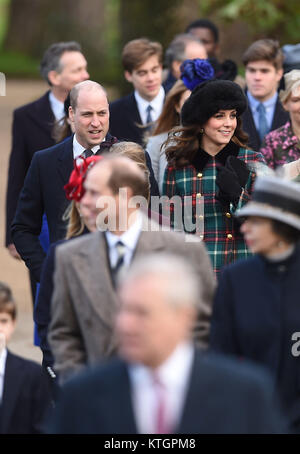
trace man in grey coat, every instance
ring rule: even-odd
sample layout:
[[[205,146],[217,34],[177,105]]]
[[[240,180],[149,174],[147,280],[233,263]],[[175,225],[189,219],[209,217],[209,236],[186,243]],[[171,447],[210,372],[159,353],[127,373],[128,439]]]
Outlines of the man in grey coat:
[[[118,276],[125,273],[131,262],[150,253],[162,252],[175,253],[185,258],[192,265],[202,284],[203,289],[198,309],[198,317],[194,332],[196,343],[203,348],[208,347],[209,330],[212,300],[215,288],[215,279],[207,252],[203,243],[194,236],[168,231],[148,218],[141,207],[141,195],[146,201],[147,185],[144,172],[132,161],[124,157],[116,156],[106,156],[90,170],[84,183],[85,193],[81,202],[95,220],[99,231],[92,233],[58,246],[56,253],[56,265],[54,279],[54,291],[51,310],[51,320],[48,339],[55,359],[54,366],[62,383],[87,365],[96,363],[116,352],[117,344],[114,329],[114,320],[119,304],[115,289]]]

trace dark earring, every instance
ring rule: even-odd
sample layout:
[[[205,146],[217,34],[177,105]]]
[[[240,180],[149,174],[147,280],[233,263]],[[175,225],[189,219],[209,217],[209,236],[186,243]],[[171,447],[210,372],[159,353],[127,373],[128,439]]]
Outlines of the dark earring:
[[[204,129],[202,128],[201,127],[199,132],[202,134],[204,133]]]

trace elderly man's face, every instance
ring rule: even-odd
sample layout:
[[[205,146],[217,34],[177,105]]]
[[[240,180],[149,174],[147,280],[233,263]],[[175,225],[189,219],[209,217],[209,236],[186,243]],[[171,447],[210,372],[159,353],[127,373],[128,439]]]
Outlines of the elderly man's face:
[[[119,338],[120,353],[128,362],[137,362],[153,368],[157,367],[168,358],[177,345],[188,337],[190,330],[190,310],[185,307],[174,307],[168,302],[165,289],[166,284],[162,278],[156,275],[149,275],[124,284],[120,291],[120,295],[121,305],[116,324],[117,333]]]

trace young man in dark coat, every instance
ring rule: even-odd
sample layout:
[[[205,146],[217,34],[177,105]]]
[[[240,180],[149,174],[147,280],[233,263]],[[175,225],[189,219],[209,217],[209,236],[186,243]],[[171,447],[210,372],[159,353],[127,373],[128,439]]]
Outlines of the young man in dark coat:
[[[40,365],[32,361],[20,357],[12,353],[7,349],[6,345],[14,331],[16,322],[16,306],[11,291],[8,286],[0,282],[0,434],[31,434],[42,433],[44,418],[50,409],[51,401],[50,392],[47,379]]]

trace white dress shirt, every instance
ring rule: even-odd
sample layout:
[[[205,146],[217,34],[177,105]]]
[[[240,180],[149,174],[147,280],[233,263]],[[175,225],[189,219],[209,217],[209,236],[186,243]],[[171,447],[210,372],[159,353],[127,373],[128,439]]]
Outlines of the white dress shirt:
[[[49,96],[49,100],[51,108],[55,117],[56,121],[59,121],[63,119],[65,115],[64,107],[64,103],[58,100],[50,90]]]
[[[168,425],[174,430],[179,423],[182,413],[188,387],[194,355],[194,350],[191,342],[184,342],[177,346],[177,347],[171,355],[155,372],[166,389],[166,410]],[[144,434],[151,434],[155,433],[156,398],[155,388],[153,384],[153,371],[149,368],[139,364],[129,366],[129,375],[132,388],[132,398],[133,406],[138,432]]]
[[[116,235],[111,232],[107,231],[105,233],[108,245],[109,253],[109,257],[111,268],[115,268],[118,260],[118,254],[116,245],[120,240],[124,245],[125,247],[124,264],[127,268],[129,266],[139,238],[140,234],[142,230],[142,216],[138,211],[137,218],[127,231],[120,236]]]
[[[83,154],[86,149],[78,142],[76,138],[76,134],[74,134],[73,141],[73,158],[76,159],[80,157],[84,157],[84,154]],[[96,145],[92,148],[88,148],[94,153],[94,156],[99,149],[101,145]]]
[[[152,108],[151,112],[151,116],[153,121],[156,121],[160,114],[161,114],[164,102],[165,94],[164,88],[161,85],[159,92],[155,98],[150,101],[150,102],[141,97],[139,93],[135,90],[134,94],[137,104],[138,110],[142,121],[142,125],[147,123],[146,119],[147,119],[148,112],[147,114],[147,108],[150,104]]]
[[[0,356],[0,404],[2,401],[3,394],[4,380],[5,370],[7,354],[7,349],[5,348],[1,351]]]

